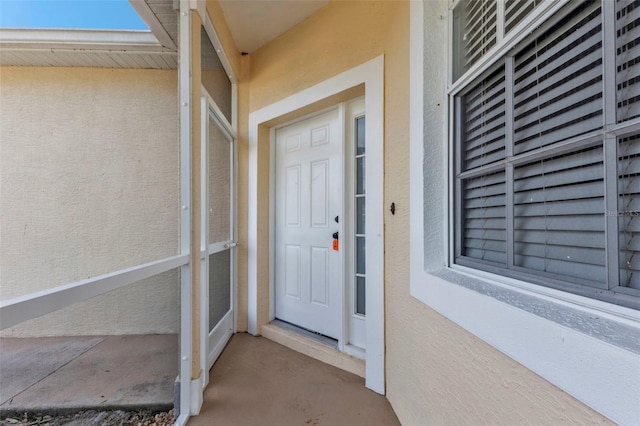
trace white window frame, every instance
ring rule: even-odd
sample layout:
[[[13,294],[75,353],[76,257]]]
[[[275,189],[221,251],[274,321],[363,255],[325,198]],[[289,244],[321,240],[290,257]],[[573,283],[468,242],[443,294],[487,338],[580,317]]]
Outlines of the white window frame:
[[[620,424],[633,424],[640,416],[640,383],[637,379],[640,368],[640,352],[637,341],[640,334],[640,313],[635,310],[537,285],[451,264],[451,242],[453,163],[450,153],[449,128],[453,110],[448,98],[474,78],[483,65],[502,55],[530,31],[534,20],[541,15],[554,13],[567,2],[550,0],[531,14],[512,31],[515,35],[507,45],[499,43],[454,84],[450,83],[450,60],[443,59],[452,51],[442,52],[442,61],[438,65],[431,55],[428,62],[424,60],[425,39],[450,45],[450,37],[446,22],[450,1],[431,2],[427,15],[422,1],[410,2],[410,172],[411,216],[410,223],[411,271],[410,294],[428,306],[602,414]],[[426,182],[425,177],[425,164],[442,172],[437,182]],[[591,331],[603,323],[612,328],[615,335],[603,336]],[[434,191],[433,187],[442,188],[440,200],[424,196],[425,190]],[[434,223],[443,230],[438,237],[432,237]],[[430,233],[425,232],[425,214],[428,210]],[[424,156],[425,142],[430,144],[430,156]],[[440,149],[442,158],[434,158],[431,147],[435,153]],[[436,179],[431,171],[428,179]],[[425,68],[430,73],[425,80]],[[443,86],[450,84],[449,91]]]

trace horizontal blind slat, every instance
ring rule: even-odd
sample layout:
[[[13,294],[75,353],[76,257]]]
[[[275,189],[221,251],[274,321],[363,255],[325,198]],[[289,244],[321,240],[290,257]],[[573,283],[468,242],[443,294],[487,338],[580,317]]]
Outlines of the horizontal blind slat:
[[[570,17],[563,21],[559,28],[550,30],[553,34],[541,36],[527,46],[515,55],[515,70],[516,80],[521,76],[527,73],[535,71],[543,62],[548,60],[554,55],[561,56],[563,48],[566,52],[571,52],[572,44],[577,46],[589,40],[593,40],[593,36],[586,39],[583,38],[591,32],[595,32],[601,25],[599,7],[596,3],[579,12],[576,16]]]
[[[597,283],[606,281],[606,271],[604,266],[598,265],[592,265],[581,263],[575,263],[562,261],[554,259],[546,259],[535,257],[515,255],[515,261],[516,265],[528,269],[532,269],[558,275],[574,277],[585,280],[585,284],[597,287]]]
[[[482,137],[474,138],[467,146],[465,150],[465,158],[474,157],[474,153],[481,149],[489,151],[499,150],[504,150],[505,124],[504,122],[500,123],[497,123],[495,127],[487,129],[486,133],[481,134]]]
[[[587,114],[601,109],[602,89],[600,81],[596,81],[595,84],[584,85],[576,91],[571,93],[563,92],[560,90],[550,92],[543,97],[539,97],[539,103],[537,107],[518,116],[514,121],[514,129],[517,132],[526,127],[532,123],[540,123],[546,121],[551,117],[557,116],[560,111],[571,111],[572,114],[576,114],[576,108],[570,108],[587,102],[592,103],[598,109],[587,108]],[[572,88],[568,87],[562,87],[566,90]]]
[[[578,198],[580,199],[560,200],[548,201],[533,203],[525,203],[514,206],[514,217],[529,216],[543,216],[572,215],[579,216],[585,214],[603,215],[604,209],[604,204],[602,198]]]
[[[524,102],[536,95],[543,95],[563,87],[569,86],[569,91],[571,87],[579,86],[598,78],[602,73],[600,68],[602,56],[601,48],[592,52],[587,55],[575,60],[568,61],[560,65],[558,72],[552,75],[545,75],[544,80],[539,80],[537,76],[532,76],[530,80],[524,80],[518,83],[514,96],[515,113],[519,115],[528,104]]]
[[[526,256],[560,260],[574,263],[580,263],[605,266],[604,248],[579,247],[564,245],[551,245],[543,243],[540,244],[528,242],[527,244],[517,243],[515,250],[516,254]]]
[[[551,188],[546,188],[544,194],[541,194],[539,189],[528,191],[520,191],[514,194],[514,202],[521,204],[536,202],[540,202],[546,200],[552,201],[566,199],[569,197],[565,187],[553,187]],[[571,187],[571,192],[570,199],[587,199],[593,197],[594,191],[602,191],[603,183],[599,181],[592,181],[583,183],[576,184]]]
[[[465,248],[465,256],[480,260],[496,263],[503,264],[505,263],[506,256],[504,251],[497,252],[488,250],[481,250],[470,248]]]
[[[570,170],[566,170],[561,173],[553,173],[541,175],[517,181],[514,185],[517,187],[516,192],[531,190],[542,190],[558,186],[563,187],[574,184],[582,184],[585,182],[602,182],[604,174],[603,165]]]
[[[466,219],[488,218],[490,217],[495,218],[499,218],[504,216],[504,207],[502,206],[489,207],[483,206],[483,208],[468,208],[468,205],[463,216]]]
[[[483,229],[469,229],[467,234],[467,238],[480,239],[495,240],[502,241],[506,241],[506,231],[502,229],[501,230]]]
[[[523,129],[515,134],[516,143],[514,151],[518,154],[528,151],[532,149],[542,147],[598,129],[602,126],[602,101],[598,99],[583,105],[576,109],[563,112],[563,113],[548,120]]]
[[[541,244],[544,243],[555,245],[563,245],[585,247],[605,248],[604,239],[601,232],[587,231],[577,231],[551,230],[547,231],[541,230],[518,230],[514,231],[515,240],[521,242],[528,242]]]

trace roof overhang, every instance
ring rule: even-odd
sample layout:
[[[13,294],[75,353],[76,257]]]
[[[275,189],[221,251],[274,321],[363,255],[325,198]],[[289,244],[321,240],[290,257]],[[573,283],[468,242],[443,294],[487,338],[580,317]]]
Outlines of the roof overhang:
[[[132,50],[149,52],[164,51],[175,51],[164,47],[150,31],[114,30],[88,30],[38,29],[0,29],[0,49],[18,49],[28,50],[32,49],[99,50]]]
[[[174,0],[154,0],[150,6],[147,1],[131,0],[130,3],[151,30],[94,30],[72,29],[12,29],[0,28],[0,66],[56,66],[155,69],[177,69],[178,58],[177,51],[177,12],[174,8]]]
[[[150,31],[83,30],[32,29],[0,29],[0,66],[43,66],[76,67],[131,68],[146,69],[177,69],[177,52],[162,45]]]

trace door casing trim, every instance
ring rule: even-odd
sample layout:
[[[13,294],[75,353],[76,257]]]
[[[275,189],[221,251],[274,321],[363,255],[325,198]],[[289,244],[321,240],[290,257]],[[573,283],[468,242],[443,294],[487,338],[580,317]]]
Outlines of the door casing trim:
[[[269,277],[259,276],[258,256],[269,256],[269,264],[273,266],[273,254],[272,245],[274,229],[270,226],[268,239],[263,234],[261,239],[258,231],[258,219],[263,212],[258,211],[259,202],[264,196],[259,194],[258,152],[259,130],[261,126],[273,127],[270,122],[328,98],[364,84],[367,143],[367,174],[366,191],[367,195],[366,222],[367,253],[366,258],[368,279],[366,306],[367,314],[366,337],[367,344],[366,357],[366,386],[379,394],[385,394],[384,276],[384,67],[384,55],[375,58],[324,81],[249,114],[248,193],[248,233],[247,238],[248,276],[247,313],[249,334],[260,335],[260,327],[273,317],[272,289]],[[268,296],[259,298],[259,288]],[[270,143],[269,138],[263,137],[262,143]],[[273,215],[273,207],[270,201],[269,210]],[[270,286],[268,292],[263,291],[266,286]]]

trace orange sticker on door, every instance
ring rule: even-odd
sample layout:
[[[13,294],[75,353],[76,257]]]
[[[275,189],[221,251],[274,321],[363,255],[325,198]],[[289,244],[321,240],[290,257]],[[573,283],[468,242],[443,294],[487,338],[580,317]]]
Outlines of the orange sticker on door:
[[[333,241],[332,247],[334,251],[338,251],[339,249],[339,240],[335,239]]]

